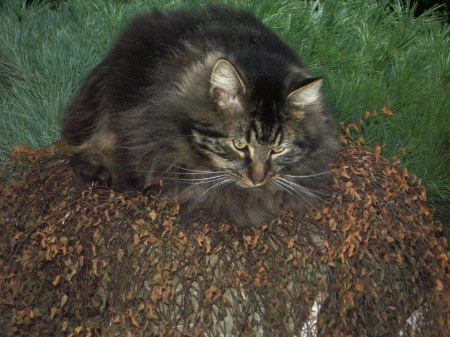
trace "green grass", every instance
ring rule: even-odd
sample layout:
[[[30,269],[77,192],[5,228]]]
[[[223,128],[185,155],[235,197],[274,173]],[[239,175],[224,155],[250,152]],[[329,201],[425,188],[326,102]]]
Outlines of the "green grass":
[[[325,78],[327,94],[334,105],[340,121],[359,122],[365,111],[380,111],[386,104],[396,114],[390,117],[382,116],[370,122],[366,128],[367,144],[386,144],[385,154],[390,157],[399,153],[399,148],[406,147],[406,155],[401,163],[413,173],[422,178],[427,185],[431,204],[436,208],[436,216],[446,224],[450,224],[450,67],[449,26],[437,11],[429,11],[414,18],[414,7],[409,2],[356,0],[336,1],[261,0],[257,1],[220,1],[252,11],[271,27],[297,51],[312,72]],[[6,159],[11,146],[20,144],[43,145],[49,143],[51,138],[58,138],[61,112],[88,71],[99,62],[107,47],[130,17],[137,12],[154,8],[166,9],[201,5],[206,1],[83,0],[35,1],[28,8],[19,0],[5,0],[0,10],[0,158]]]

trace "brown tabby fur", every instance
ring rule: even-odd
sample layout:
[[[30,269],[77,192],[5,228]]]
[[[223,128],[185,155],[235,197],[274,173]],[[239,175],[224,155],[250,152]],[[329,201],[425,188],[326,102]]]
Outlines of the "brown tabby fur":
[[[287,206],[300,213],[320,199],[320,193],[326,190],[328,181],[327,166],[337,149],[334,118],[320,90],[321,80],[310,76],[293,51],[251,14],[222,7],[209,7],[201,10],[181,10],[166,14],[156,12],[136,17],[119,38],[104,59],[88,76],[79,92],[67,109],[62,124],[62,136],[73,149],[71,164],[82,181],[106,184],[121,190],[137,190],[162,181],[167,195],[176,196],[187,210],[200,206],[213,214],[224,215],[243,225],[255,225],[269,222]]]

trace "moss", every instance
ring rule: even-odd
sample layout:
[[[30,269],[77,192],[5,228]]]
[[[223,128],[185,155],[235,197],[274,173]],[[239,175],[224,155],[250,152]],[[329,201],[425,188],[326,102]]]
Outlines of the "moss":
[[[240,228],[222,219],[210,219],[199,210],[195,217],[181,217],[177,203],[160,200],[160,186],[132,195],[99,188],[80,189],[66,163],[67,155],[63,145],[58,143],[46,148],[15,147],[12,156],[13,180],[1,185],[1,220],[3,224],[0,263],[2,274],[0,290],[3,334],[13,336],[225,336],[229,335],[264,336],[312,335],[317,330],[322,336],[392,336],[407,330],[406,319],[419,308],[425,319],[415,327],[417,336],[443,336],[448,318],[448,258],[445,239],[439,237],[440,228],[426,206],[426,192],[420,181],[380,155],[380,149],[370,150],[354,143],[362,140],[353,134],[354,127],[344,126],[344,141],[353,143],[341,152],[333,165],[334,179],[333,193],[328,196],[320,209],[311,209],[302,220],[289,213],[262,227]],[[315,301],[322,308],[317,318],[311,310]],[[2,166],[4,177],[8,167]]]

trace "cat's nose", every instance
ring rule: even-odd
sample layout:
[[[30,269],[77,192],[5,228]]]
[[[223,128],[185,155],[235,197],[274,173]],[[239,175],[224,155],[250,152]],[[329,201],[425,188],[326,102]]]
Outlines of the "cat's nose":
[[[250,179],[254,185],[259,185],[262,183],[263,183],[266,178],[266,172],[264,165],[253,165],[252,167],[249,175]]]
[[[251,180],[254,185],[256,185],[260,184],[265,180],[265,176],[264,175],[256,174],[252,174],[251,176]]]

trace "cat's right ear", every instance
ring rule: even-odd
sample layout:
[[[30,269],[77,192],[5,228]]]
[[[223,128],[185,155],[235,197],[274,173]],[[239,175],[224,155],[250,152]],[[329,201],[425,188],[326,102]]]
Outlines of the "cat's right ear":
[[[230,108],[235,109],[239,109],[242,107],[241,102],[241,98],[245,91],[245,86],[243,81],[235,67],[230,62],[225,59],[219,59],[214,66],[211,76],[211,83],[210,94],[217,105],[221,108],[226,109]]]
[[[322,85],[322,78],[309,78],[301,83],[300,87],[295,90],[289,94],[287,98],[289,103],[295,107],[301,108],[308,105],[313,104],[320,100],[321,96],[320,89]]]

